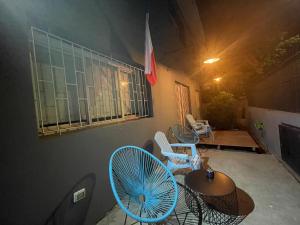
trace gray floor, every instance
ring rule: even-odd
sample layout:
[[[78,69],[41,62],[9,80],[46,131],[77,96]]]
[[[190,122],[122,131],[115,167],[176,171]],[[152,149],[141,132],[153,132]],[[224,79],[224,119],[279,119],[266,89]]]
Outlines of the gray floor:
[[[300,225],[300,185],[296,180],[275,157],[269,154],[257,154],[248,152],[226,151],[208,150],[210,151],[201,151],[201,155],[203,159],[208,159],[208,164],[214,169],[225,173],[228,175],[235,181],[236,185],[248,193],[253,198],[255,205],[255,210],[240,224],[249,225]],[[112,211],[108,213],[106,217],[101,220],[97,225],[121,225],[124,221],[124,215],[117,206]]]

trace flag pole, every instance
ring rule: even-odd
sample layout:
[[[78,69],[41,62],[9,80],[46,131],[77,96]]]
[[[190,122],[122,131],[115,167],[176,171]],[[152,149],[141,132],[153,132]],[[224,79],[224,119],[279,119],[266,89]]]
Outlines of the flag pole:
[[[147,79],[150,84],[150,85],[154,85],[157,82],[156,65],[153,47],[150,33],[149,24],[149,0],[146,0],[146,10],[145,37],[145,74]]]
[[[150,0],[146,0],[145,12],[146,16],[146,21],[149,22],[149,18],[150,6]]]
[[[145,9],[146,15],[149,14],[150,8],[150,0],[146,0],[146,4]]]

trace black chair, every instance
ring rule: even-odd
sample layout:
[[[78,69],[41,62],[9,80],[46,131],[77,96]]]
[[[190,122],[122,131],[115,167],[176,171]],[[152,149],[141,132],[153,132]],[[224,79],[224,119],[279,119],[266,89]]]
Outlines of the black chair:
[[[85,221],[88,210],[93,193],[94,188],[96,179],[95,174],[92,173],[85,176],[79,181],[75,184],[63,199],[50,215],[45,224],[46,225],[83,225]],[[85,187],[86,193],[85,197],[81,200],[75,203],[73,201],[73,193],[81,189]]]
[[[192,130],[188,128],[182,126],[178,124],[175,124],[175,125],[171,127],[171,130],[173,135],[177,140],[177,141],[182,143],[197,144],[199,143],[199,136]]]
[[[202,213],[201,206],[198,200],[196,195],[188,188],[184,185],[177,182],[178,192],[178,198],[176,207],[169,217],[164,221],[160,223],[155,224],[157,225],[201,225],[202,223]]]

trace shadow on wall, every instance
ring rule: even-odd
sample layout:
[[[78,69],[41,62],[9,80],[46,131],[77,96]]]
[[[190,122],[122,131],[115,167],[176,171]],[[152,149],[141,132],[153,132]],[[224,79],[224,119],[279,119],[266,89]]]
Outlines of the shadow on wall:
[[[154,144],[152,140],[147,140],[144,144],[142,148],[144,149],[148,152],[152,154],[153,154],[154,148]]]
[[[47,220],[45,224],[46,225],[80,225],[84,224],[89,207],[93,194],[94,187],[95,185],[96,177],[94,173],[89,173],[77,182],[70,190],[51,214]],[[85,190],[85,192],[78,195],[78,199],[83,198],[74,203],[75,198],[73,197],[74,193],[80,190]]]

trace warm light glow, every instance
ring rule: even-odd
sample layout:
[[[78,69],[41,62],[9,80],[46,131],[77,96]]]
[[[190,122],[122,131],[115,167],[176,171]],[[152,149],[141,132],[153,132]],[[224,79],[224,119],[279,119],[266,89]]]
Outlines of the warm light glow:
[[[213,79],[215,80],[213,81],[220,82],[222,79],[222,77],[218,77]]]
[[[211,64],[216,62],[220,60],[220,58],[212,58],[205,60],[204,63],[207,64]]]
[[[128,84],[128,82],[122,81],[121,84],[121,86],[127,86]]]

